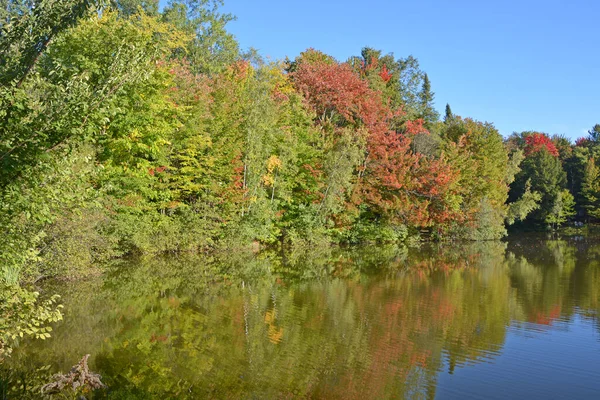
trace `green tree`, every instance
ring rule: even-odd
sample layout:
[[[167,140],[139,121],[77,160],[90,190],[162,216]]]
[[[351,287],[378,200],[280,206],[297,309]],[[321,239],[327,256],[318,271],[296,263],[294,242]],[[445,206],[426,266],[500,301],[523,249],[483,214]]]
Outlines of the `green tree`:
[[[585,167],[582,183],[581,194],[583,201],[583,206],[588,216],[595,218],[600,218],[600,171],[596,165],[594,157],[590,157]]]
[[[72,133],[81,122],[79,118],[73,118],[68,112],[73,110],[82,117],[86,114],[80,107],[80,103],[88,100],[82,92],[81,82],[74,81],[51,85],[38,76],[38,68],[49,45],[80,20],[91,13],[94,5],[92,1],[71,1],[65,0],[35,4],[27,2],[5,2],[3,9],[6,13],[0,36],[0,52],[3,56],[0,61],[0,167],[2,171],[0,178],[0,192],[7,183],[12,182],[23,169],[38,162],[44,152]],[[69,103],[69,107],[60,107],[74,98],[79,104]]]
[[[21,87],[27,78],[32,72],[51,42],[64,31],[76,25],[79,20],[89,15],[99,2],[87,0],[59,0],[51,2],[32,2],[7,0],[2,3],[2,18],[4,22],[0,36],[0,52],[3,56],[0,62],[0,82],[6,90],[14,95],[14,89]],[[8,113],[7,105],[16,105],[15,99],[3,99],[3,110]]]
[[[522,164],[522,170],[516,175],[515,180],[511,186],[509,199],[513,203],[523,196],[526,191],[527,182],[530,181],[532,191],[541,194],[540,207],[531,213],[527,219],[537,224],[544,224],[547,218],[553,211],[554,206],[557,204],[561,192],[566,184],[566,174],[558,157],[552,154],[544,148],[539,149],[541,150],[532,153],[526,157]]]
[[[409,120],[417,118],[421,108],[421,95],[424,78],[424,73],[420,68],[418,60],[412,56],[396,59],[393,53],[384,54],[381,50],[366,47],[361,50],[361,55],[350,57],[348,62],[356,73],[368,81],[371,88],[380,92],[383,98],[390,101],[392,108],[402,107],[406,114],[404,118]]]
[[[156,71],[156,60],[170,53],[174,47],[182,47],[186,36],[175,34],[173,28],[143,14],[131,20],[117,17],[116,13],[104,9],[101,16],[95,15],[56,36],[35,64],[34,70],[21,85],[15,84],[9,115],[0,120],[1,137],[0,141],[2,173],[0,180],[0,202],[3,234],[0,240],[2,268],[11,283],[25,277],[20,272],[28,271],[27,276],[34,279],[39,277],[39,249],[42,243],[59,242],[53,238],[44,239],[47,233],[44,229],[62,215],[63,210],[78,208],[85,203],[92,205],[90,161],[95,155],[77,153],[83,143],[87,142],[99,147],[101,153],[120,145],[114,134],[116,126],[125,127],[123,113],[145,95],[134,91],[146,87]],[[129,143],[134,145],[119,153],[134,157],[141,151],[148,156],[156,150],[157,139],[155,133],[161,126],[158,119],[146,124],[157,128],[152,132],[144,132],[139,114],[136,137]],[[87,158],[85,163],[77,161],[79,156]],[[128,117],[130,121],[136,119],[132,112]],[[80,170],[72,169],[74,165],[82,166]]]
[[[595,124],[588,132],[589,139],[593,142],[596,143],[600,143],[600,124]]]
[[[507,209],[505,204],[508,196],[508,183],[511,178],[508,152],[504,145],[502,136],[492,124],[479,122],[468,118],[464,120],[457,115],[442,125],[441,137],[446,141],[446,147],[449,154],[455,153],[454,162],[461,175],[461,179],[458,185],[461,196],[461,210],[469,223],[461,224],[461,229],[469,228],[461,234],[477,240],[497,239],[505,235],[504,222],[506,218]]]
[[[454,117],[450,106],[447,102],[445,109],[444,123],[449,123]]]
[[[420,93],[419,94],[419,110],[418,117],[424,120],[426,127],[430,127],[434,123],[438,121],[439,117],[439,113],[435,110],[434,105],[434,99],[435,95],[431,88],[431,83],[426,72],[423,76],[423,81]]]
[[[233,62],[241,58],[239,46],[233,35],[227,31],[227,24],[236,19],[232,14],[219,12],[219,8],[223,5],[223,0],[174,0],[167,5],[162,12],[162,19],[175,27],[179,30],[193,36],[193,40],[187,45],[185,52],[178,51],[174,53],[183,57],[189,61],[193,72],[213,74],[222,71]]]
[[[159,9],[159,0],[111,0],[113,7],[117,9],[119,13],[127,17],[137,14],[140,10],[146,14],[155,16],[158,15]]]
[[[540,193],[531,191],[531,183],[528,179],[525,186],[525,190],[521,197],[507,206],[509,206],[506,218],[508,225],[511,225],[518,221],[524,221],[531,212],[539,208],[542,195]]]
[[[556,230],[560,225],[565,223],[568,217],[575,215],[575,208],[574,210],[575,203],[572,194],[568,190],[564,189],[557,194],[551,209],[547,214],[545,221],[553,230]]]
[[[574,196],[577,205],[577,209],[581,212],[583,211],[583,199],[581,195],[581,191],[584,174],[588,159],[590,156],[590,149],[585,146],[573,146],[572,155],[564,163],[564,168],[567,174],[567,186],[569,190]]]
[[[554,135],[550,138],[558,151],[560,160],[564,164],[572,157],[573,151],[573,147],[570,139],[563,135]]]

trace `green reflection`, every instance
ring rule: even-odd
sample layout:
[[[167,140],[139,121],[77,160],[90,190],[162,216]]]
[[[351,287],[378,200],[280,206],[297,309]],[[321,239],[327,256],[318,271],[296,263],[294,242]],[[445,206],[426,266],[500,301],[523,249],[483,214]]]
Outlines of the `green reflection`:
[[[412,249],[389,247],[373,247],[365,249],[313,249],[285,255],[266,253],[256,256],[244,254],[198,258],[137,260],[117,267],[102,278],[48,289],[49,293],[60,288],[66,316],[47,343],[27,342],[17,348],[2,374],[5,386],[14,398],[39,398],[35,388],[56,371],[65,371],[85,354],[92,354],[90,366],[111,389],[94,395],[119,399],[176,398],[434,398],[440,371],[454,373],[458,368],[493,360],[502,351],[510,325],[533,324],[539,329],[572,319],[576,313],[596,321],[600,310],[600,247],[597,243],[531,239],[505,243],[497,242]]]

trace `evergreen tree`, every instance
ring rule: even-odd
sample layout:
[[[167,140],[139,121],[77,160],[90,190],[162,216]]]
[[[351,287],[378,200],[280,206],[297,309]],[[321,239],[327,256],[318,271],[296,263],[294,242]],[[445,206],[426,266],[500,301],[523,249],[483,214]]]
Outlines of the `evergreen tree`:
[[[588,162],[591,157],[597,158],[596,152],[593,147],[577,145],[573,149],[572,154],[563,164],[567,174],[567,187],[574,197],[576,202],[576,208],[581,215],[586,213],[585,204],[586,206],[586,201],[582,193],[583,180],[585,176],[585,171],[588,166]]]
[[[508,205],[508,210],[506,220],[507,224],[511,225],[518,221],[523,221],[533,211],[539,208],[539,204],[542,196],[539,193],[531,191],[531,184],[529,180],[525,183],[525,191],[519,200],[513,202]]]
[[[434,123],[438,121],[439,117],[438,113],[433,106],[435,93],[431,89],[431,83],[426,72],[423,77],[423,81],[420,94],[419,92],[420,109],[419,118],[423,119],[426,127],[430,127]]]
[[[596,218],[600,218],[600,183],[599,179],[600,171],[595,163],[595,159],[591,157],[586,164],[584,174],[582,185],[581,193],[583,200],[583,204],[587,215]]]
[[[449,104],[447,102],[445,109],[445,113],[444,122],[447,123],[451,121],[454,117],[451,109]]]
[[[553,143],[557,150],[561,161],[564,165],[567,161],[573,154],[573,147],[570,139],[564,135],[553,135],[551,138],[552,143]]]
[[[600,141],[600,124],[595,124],[592,128],[592,129],[588,131],[589,138],[592,142],[597,143],[599,143]]]
[[[538,150],[531,153],[527,156],[522,165],[522,169],[516,177],[511,187],[509,198],[511,202],[516,201],[525,194],[527,181],[531,181],[531,189],[541,195],[541,200],[540,207],[531,214],[527,219],[532,222],[539,224],[546,223],[546,218],[552,213],[559,194],[566,185],[566,173],[563,168],[559,158],[551,153],[546,147],[540,147]]]

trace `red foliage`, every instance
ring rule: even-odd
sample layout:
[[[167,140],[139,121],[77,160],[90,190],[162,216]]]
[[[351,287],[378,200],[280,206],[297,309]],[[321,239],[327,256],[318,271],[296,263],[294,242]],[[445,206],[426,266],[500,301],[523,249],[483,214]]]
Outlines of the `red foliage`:
[[[529,318],[530,322],[542,325],[551,325],[553,321],[557,320],[560,316],[561,312],[561,306],[557,304],[548,312],[548,314],[540,311],[536,312]]]
[[[170,99],[176,107],[183,105],[195,105],[199,103],[210,103],[211,99],[210,94],[212,90],[208,76],[196,74],[192,72],[189,63],[183,60],[171,63],[169,72],[173,77],[173,85],[168,90]]]
[[[367,71],[373,70],[377,68],[378,66],[378,59],[374,56],[372,56],[370,61],[367,65],[365,69]]]
[[[376,57],[372,56],[370,62],[368,59],[367,61],[363,60],[361,61],[360,72],[363,76],[368,72],[377,68],[378,66],[379,61]]]
[[[525,155],[528,156],[532,154],[536,153],[545,148],[549,153],[558,158],[559,153],[557,149],[551,139],[546,135],[542,133],[533,133],[525,138]]]
[[[230,163],[234,166],[233,172],[234,170],[233,178],[232,176],[233,186],[236,190],[240,190],[245,191],[244,184],[244,165],[241,160],[243,156],[239,152]]]
[[[390,218],[423,226],[460,219],[460,215],[452,211],[445,201],[445,195],[458,178],[459,172],[451,168],[443,159],[431,160],[412,152],[410,146],[414,134],[427,132],[422,125],[422,121],[410,121],[405,124],[404,134],[390,128],[391,122],[404,114],[401,110],[394,110],[384,102],[380,93],[371,89],[367,82],[363,80],[346,64],[315,61],[317,62],[300,62],[293,76],[297,88],[317,114],[321,123],[325,123],[335,116],[343,118],[336,123],[345,123],[353,126],[366,128],[367,134],[366,160],[359,176],[353,200],[357,204],[366,201],[379,209]]]
[[[578,147],[583,147],[588,145],[590,141],[589,138],[584,137],[580,137],[575,141],[575,145]]]
[[[304,96],[312,108],[316,111],[319,116],[325,116],[334,112],[340,115],[349,122],[355,122],[361,108],[367,104],[372,96],[372,92],[369,87],[367,82],[361,80],[347,64],[343,64],[320,62],[307,63],[303,61],[293,75],[297,88]]]
[[[161,167],[152,168],[152,167],[148,169],[148,171],[149,175],[154,176],[155,176],[155,173],[160,173],[164,172],[167,168],[166,166],[159,166]]]
[[[386,83],[391,79],[392,75],[389,71],[385,65],[384,65],[381,70],[380,69],[379,75],[382,79]]]
[[[231,64],[228,68],[229,72],[232,73],[235,78],[240,81],[245,79],[248,77],[250,70],[250,64],[249,62],[244,60],[240,60]]]
[[[160,342],[166,342],[168,339],[168,337],[164,335],[160,335],[152,334],[150,341],[151,343]]]

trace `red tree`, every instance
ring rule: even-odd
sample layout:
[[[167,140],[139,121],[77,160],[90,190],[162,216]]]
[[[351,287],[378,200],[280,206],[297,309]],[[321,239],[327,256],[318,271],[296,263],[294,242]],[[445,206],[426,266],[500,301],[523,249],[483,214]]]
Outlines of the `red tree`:
[[[580,137],[575,141],[575,145],[578,147],[583,147],[587,146],[590,142],[589,138],[584,137]]]
[[[525,138],[525,147],[524,151],[526,156],[533,154],[545,148],[549,153],[558,158],[559,153],[557,149],[551,139],[546,135],[542,133],[533,133]]]
[[[316,113],[321,124],[333,121],[339,126],[355,126],[357,134],[367,128],[365,163],[359,170],[353,200],[357,204],[365,201],[391,219],[423,226],[459,219],[459,215],[447,201],[446,195],[458,178],[458,171],[454,171],[443,159],[432,160],[411,151],[411,142],[414,134],[426,132],[420,121],[406,123],[404,132],[400,133],[390,128],[392,122],[405,113],[401,110],[395,110],[385,103],[380,93],[374,90],[352,70],[348,64],[340,64],[326,57],[313,54],[318,52],[309,50],[300,61],[292,75],[297,88]]]

